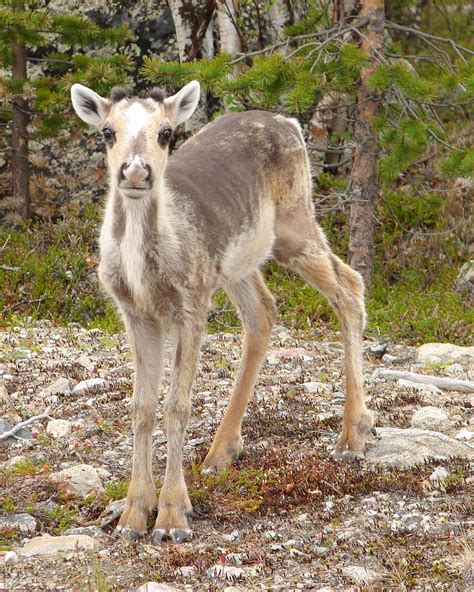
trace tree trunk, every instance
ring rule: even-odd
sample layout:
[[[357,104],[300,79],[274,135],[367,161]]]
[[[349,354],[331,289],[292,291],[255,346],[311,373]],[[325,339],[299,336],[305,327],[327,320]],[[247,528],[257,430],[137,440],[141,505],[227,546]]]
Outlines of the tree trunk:
[[[12,102],[13,113],[12,126],[12,141],[11,146],[12,150],[11,165],[14,201],[17,213],[24,219],[30,218],[31,212],[29,182],[28,139],[28,132],[27,127],[30,120],[27,100],[22,96],[23,86],[27,79],[26,47],[24,43],[16,42],[12,44],[13,63],[12,68],[12,77],[16,82],[19,90],[15,89],[15,96]],[[18,3],[15,7],[15,11],[22,11],[24,6]]]
[[[351,186],[350,234],[348,260],[350,265],[362,274],[367,287],[370,287],[373,273],[373,261],[374,249],[373,240],[374,218],[374,207],[379,188],[376,169],[378,154],[378,148],[377,139],[372,127],[374,119],[379,112],[380,104],[380,98],[373,95],[368,88],[368,80],[376,67],[375,57],[383,54],[384,0],[362,0],[361,18],[370,18],[369,24],[361,30],[363,36],[361,46],[370,59],[370,65],[361,69],[360,85],[357,94],[357,102],[355,132],[355,140],[356,144]]]
[[[214,11],[214,0],[168,0],[169,5],[174,23],[176,32],[180,63],[202,57],[202,48]]]
[[[240,14],[240,0],[217,0],[217,16],[220,39],[220,50],[229,54],[234,55],[242,51],[242,41],[239,28],[238,21]]]
[[[291,23],[292,19],[290,4],[287,0],[275,0],[272,1],[268,10],[268,14],[270,23],[271,36],[274,43],[284,40],[284,28]]]

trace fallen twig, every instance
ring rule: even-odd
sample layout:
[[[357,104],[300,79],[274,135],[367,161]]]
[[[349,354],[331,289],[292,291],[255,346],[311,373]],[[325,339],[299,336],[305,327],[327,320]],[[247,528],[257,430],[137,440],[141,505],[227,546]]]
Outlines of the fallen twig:
[[[14,435],[19,431],[19,430],[28,425],[38,420],[46,418],[52,419],[49,414],[51,408],[47,408],[44,412],[36,416],[32,416],[32,417],[16,425],[12,428],[4,433],[0,434],[0,441],[5,440],[11,437],[18,437]]]
[[[446,391],[455,391],[465,393],[474,393],[474,382],[429,375],[420,374],[408,372],[391,370],[382,368],[378,368],[372,373],[372,378],[384,378],[388,380],[395,380],[402,379],[417,383],[434,385],[439,388]]]

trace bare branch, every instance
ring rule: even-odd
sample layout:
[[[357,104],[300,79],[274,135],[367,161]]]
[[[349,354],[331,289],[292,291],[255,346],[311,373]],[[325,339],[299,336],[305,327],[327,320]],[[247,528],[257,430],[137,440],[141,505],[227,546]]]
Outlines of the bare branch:
[[[18,424],[9,430],[1,434],[0,435],[0,441],[5,440],[11,437],[18,438],[15,434],[21,429],[30,424],[41,419],[52,419],[49,414],[51,409],[48,407],[44,412],[36,416],[32,416],[32,417]]]
[[[429,39],[441,42],[446,43],[452,47],[461,58],[465,61],[465,59],[460,52],[464,52],[470,55],[474,55],[474,51],[464,47],[454,42],[452,39],[433,35],[413,28],[400,25],[389,21],[385,21],[385,27],[389,29],[393,29],[413,34],[417,36],[425,39]]]

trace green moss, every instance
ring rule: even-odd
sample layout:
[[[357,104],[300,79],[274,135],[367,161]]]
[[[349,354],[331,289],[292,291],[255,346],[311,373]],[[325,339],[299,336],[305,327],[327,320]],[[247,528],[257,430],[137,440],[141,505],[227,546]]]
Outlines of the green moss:
[[[128,489],[128,480],[120,480],[118,481],[112,481],[105,484],[105,500],[108,502],[122,499],[126,497]]]

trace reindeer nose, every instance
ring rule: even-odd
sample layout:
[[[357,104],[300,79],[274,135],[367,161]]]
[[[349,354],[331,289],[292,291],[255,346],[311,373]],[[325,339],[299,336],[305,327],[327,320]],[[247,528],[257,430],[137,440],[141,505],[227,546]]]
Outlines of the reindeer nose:
[[[139,186],[150,181],[151,174],[151,170],[150,166],[144,163],[140,157],[135,156],[131,163],[127,164],[127,163],[121,164],[119,176],[121,181],[127,181],[134,186]]]

